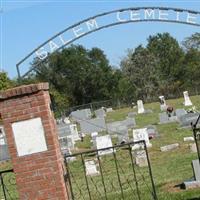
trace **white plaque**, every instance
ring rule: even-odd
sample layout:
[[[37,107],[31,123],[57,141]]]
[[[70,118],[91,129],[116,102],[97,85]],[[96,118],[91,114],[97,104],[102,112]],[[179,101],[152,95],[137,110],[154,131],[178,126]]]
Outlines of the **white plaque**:
[[[12,126],[13,131],[16,145],[18,156],[30,155],[30,154],[42,152],[47,150],[47,147],[45,138],[44,131],[42,123],[41,118],[36,118],[28,120],[13,123]]]

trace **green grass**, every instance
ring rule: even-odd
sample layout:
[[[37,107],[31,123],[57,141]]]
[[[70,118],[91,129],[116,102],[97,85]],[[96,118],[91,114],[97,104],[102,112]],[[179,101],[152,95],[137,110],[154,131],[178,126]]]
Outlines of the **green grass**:
[[[157,102],[144,105],[146,109],[151,109],[154,113],[136,115],[135,117],[137,126],[138,129],[151,124],[156,126],[159,133],[159,137],[151,140],[153,147],[148,150],[152,167],[154,180],[156,185],[157,194],[159,199],[169,200],[173,199],[182,200],[187,200],[198,197],[200,200],[200,189],[186,190],[180,190],[176,185],[180,184],[184,181],[190,179],[193,175],[191,163],[192,159],[197,159],[197,153],[191,153],[189,149],[189,142],[183,142],[183,138],[187,136],[193,136],[191,129],[180,129],[179,124],[177,123],[162,124],[158,124],[159,120],[160,104]],[[109,122],[121,120],[124,120],[129,112],[137,112],[137,108],[125,108],[117,110],[107,114],[106,121]],[[173,143],[179,143],[179,148],[175,150],[168,152],[161,152],[159,147]],[[182,101],[183,102],[183,98],[173,100],[168,100],[167,103],[175,108],[184,108]],[[192,96],[191,99],[193,103],[198,110],[200,107],[200,96]],[[142,199],[150,199],[148,195],[148,191],[143,188],[144,193]],[[111,199],[120,199],[119,195],[111,196]],[[111,162],[106,166],[112,170]],[[83,184],[85,180],[81,179],[82,183]],[[129,191],[129,197],[131,192]],[[126,199],[130,199],[127,196]],[[187,107],[184,109],[189,109]]]

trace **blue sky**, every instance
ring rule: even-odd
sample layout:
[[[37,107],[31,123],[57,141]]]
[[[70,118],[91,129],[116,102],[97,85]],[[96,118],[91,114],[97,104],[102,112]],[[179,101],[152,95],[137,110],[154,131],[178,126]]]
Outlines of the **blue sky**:
[[[9,76],[13,78],[17,76],[15,64],[19,61],[31,51],[56,33],[73,24],[81,20],[94,15],[119,8],[142,6],[162,6],[182,8],[200,11],[200,1],[158,1],[120,1],[116,0],[104,1],[44,1],[27,1],[17,1],[1,0],[1,10],[0,8],[1,22],[1,37],[0,60],[1,68],[8,72]],[[76,42],[83,45],[88,48],[98,47],[104,50],[112,65],[118,66],[121,59],[126,53],[127,48],[134,48],[140,44],[145,45],[147,37],[157,33],[168,32],[180,42],[185,38],[196,32],[199,32],[200,28],[186,25],[165,23],[154,23],[134,23],[110,28],[96,32],[81,39]],[[28,68],[28,66],[24,66],[25,72]]]

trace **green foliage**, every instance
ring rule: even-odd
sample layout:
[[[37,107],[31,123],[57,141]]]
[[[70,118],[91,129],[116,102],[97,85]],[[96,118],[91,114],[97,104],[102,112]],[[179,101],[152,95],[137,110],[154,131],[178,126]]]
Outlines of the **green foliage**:
[[[182,62],[184,57],[184,53],[179,44],[173,37],[171,37],[169,33],[165,33],[161,34],[158,34],[154,36],[149,36],[148,41],[147,47],[151,53],[155,54],[154,55],[158,60],[159,61],[157,67],[161,80],[162,79],[166,81],[175,81],[180,79],[183,74],[182,73]]]
[[[52,99],[57,110],[60,113],[67,108],[72,106],[110,99],[119,100],[123,103],[130,103],[139,99],[149,102],[157,99],[159,95],[164,95],[168,98],[175,98],[181,95],[183,90],[189,90],[189,94],[198,94],[200,91],[198,87],[200,83],[199,78],[199,63],[200,53],[199,48],[200,40],[199,33],[194,34],[183,42],[183,47],[180,46],[176,39],[172,37],[168,32],[147,37],[147,45],[144,47],[140,45],[134,49],[129,49],[126,56],[121,60],[119,68],[114,68],[110,65],[106,56],[102,50],[98,48],[87,49],[80,45],[73,45],[58,52],[51,54],[48,59],[41,63],[36,58],[32,64],[33,68],[36,64],[35,72],[23,83],[32,83],[40,81],[45,81],[49,82]]]
[[[58,98],[66,99],[67,105],[75,105],[80,104],[89,103],[93,101],[110,99],[112,96],[112,91],[116,91],[118,79],[114,77],[119,76],[119,72],[114,72],[111,67],[103,51],[97,48],[93,48],[90,50],[85,49],[82,45],[73,46],[65,49],[61,52],[55,53],[51,55],[48,61],[40,64],[36,69],[36,79],[42,81],[46,81],[50,83],[50,88],[54,90],[54,93],[52,95],[55,99],[55,103],[57,107],[62,107],[61,102]],[[36,59],[33,65],[39,63]],[[58,93],[61,95],[58,97]],[[57,93],[55,93],[56,89]]]
[[[12,82],[11,81],[8,77],[6,72],[0,72],[0,91],[10,88],[12,86]]]
[[[196,33],[191,36],[187,38],[183,41],[183,45],[186,50],[195,49],[200,50],[200,33]]]
[[[128,89],[132,86],[135,90],[135,97],[149,100],[151,97],[155,95],[154,92],[158,84],[158,75],[156,72],[157,60],[155,56],[146,48],[141,47],[143,46],[138,46],[135,50],[134,52],[129,51],[128,55],[121,63],[121,67],[127,80],[129,85]]]

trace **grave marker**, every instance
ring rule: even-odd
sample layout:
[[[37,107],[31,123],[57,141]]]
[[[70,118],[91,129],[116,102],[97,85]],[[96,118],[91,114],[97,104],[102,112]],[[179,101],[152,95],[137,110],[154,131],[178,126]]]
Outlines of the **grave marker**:
[[[140,114],[145,113],[144,104],[143,106],[143,101],[142,100],[138,100],[137,102],[138,110],[138,114]]]
[[[184,109],[177,109],[176,108],[175,113],[177,117],[178,118],[179,118],[184,115],[187,114],[186,110]]]
[[[96,145],[97,149],[99,149],[111,147],[113,146],[112,143],[110,135],[106,135],[102,136],[96,137]],[[113,153],[113,148],[110,148],[105,150],[99,151],[98,150],[99,155],[103,155]]]
[[[179,144],[177,143],[173,144],[172,144],[160,147],[161,151],[164,152],[173,150],[179,147]]]
[[[97,167],[95,161],[93,160],[85,160],[86,174],[87,176],[91,176],[98,175],[101,173],[98,171],[97,172]]]
[[[143,140],[146,142],[146,146],[148,147],[152,147],[152,145],[149,140],[149,136],[147,130],[147,128],[143,128],[139,129],[133,129],[133,142],[137,142]],[[143,144],[142,143],[140,144],[135,144],[132,148],[132,150],[136,149],[143,148]]]
[[[192,106],[193,105],[191,101],[189,96],[188,91],[184,91],[183,93],[184,97],[184,105],[187,106]]]
[[[188,113],[179,117],[179,122],[181,127],[191,127],[191,123],[194,123],[192,124],[196,123],[197,119],[199,115],[199,113]],[[200,120],[199,122],[198,125],[200,122]]]
[[[196,181],[200,181],[200,165],[199,161],[200,163],[199,159],[195,160],[192,160],[192,164],[194,175],[194,177]]]
[[[96,116],[97,117],[102,118],[106,117],[106,113],[103,108],[101,108],[99,109],[94,111]]]
[[[148,163],[146,154],[145,150],[139,150],[138,152],[138,150],[134,152],[135,156],[136,165],[138,165],[140,167],[144,167],[148,166]]]
[[[81,131],[82,132],[86,134],[91,134],[93,132],[99,132],[104,131],[106,130],[106,126],[105,119],[103,118],[95,118],[88,120],[80,121],[80,125]]]
[[[159,96],[160,102],[160,107],[161,111],[166,111],[167,110],[167,106],[166,101],[164,96]]]

